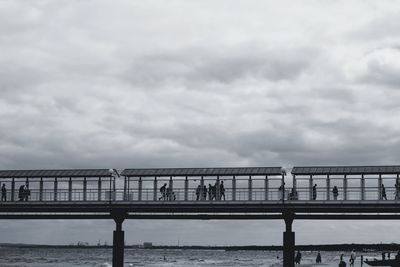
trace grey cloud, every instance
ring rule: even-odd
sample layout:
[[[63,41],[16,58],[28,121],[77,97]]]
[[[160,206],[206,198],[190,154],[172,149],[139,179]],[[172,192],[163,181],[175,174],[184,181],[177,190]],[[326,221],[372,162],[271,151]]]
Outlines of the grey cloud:
[[[251,78],[274,81],[287,80],[293,80],[306,71],[313,61],[318,55],[317,51],[311,47],[301,47],[296,49],[272,48],[268,48],[261,46],[264,44],[251,45],[247,44],[234,47],[220,47],[216,48],[210,47],[184,48],[179,51],[165,51],[161,53],[135,58],[133,64],[125,74],[124,76],[135,85],[148,85],[153,86],[162,83],[167,83],[172,82],[188,84],[197,83],[204,84],[213,82],[227,84],[247,78]]]
[[[400,14],[398,10],[393,10],[389,13],[390,14],[386,13],[380,16],[376,16],[372,19],[371,19],[360,27],[351,31],[351,32],[347,34],[347,38],[353,39],[372,42],[390,40],[399,40],[398,35],[400,32],[400,27],[398,22],[398,18]]]
[[[396,70],[392,69],[389,67],[382,66],[376,62],[370,62],[368,65],[368,71],[361,79],[365,82],[379,85],[379,84],[387,86],[391,88],[397,89],[397,87],[400,83],[399,72]]]

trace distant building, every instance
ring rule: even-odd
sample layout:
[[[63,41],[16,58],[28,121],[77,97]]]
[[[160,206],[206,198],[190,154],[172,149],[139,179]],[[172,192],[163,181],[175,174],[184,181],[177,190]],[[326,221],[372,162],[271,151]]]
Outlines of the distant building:
[[[152,242],[144,242],[143,244],[143,248],[151,248],[152,246]]]

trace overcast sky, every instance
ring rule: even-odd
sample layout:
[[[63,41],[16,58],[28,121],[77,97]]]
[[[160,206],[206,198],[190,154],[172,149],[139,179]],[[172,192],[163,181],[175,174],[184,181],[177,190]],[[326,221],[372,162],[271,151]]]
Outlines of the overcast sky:
[[[167,1],[93,1],[89,0],[29,1],[0,1],[0,169],[186,167],[273,166],[359,164],[399,164],[400,148],[400,125],[398,117],[400,109],[400,6],[398,1]],[[158,243],[207,244],[281,244],[284,225],[282,221],[128,221],[124,224],[128,243],[147,241]],[[64,243],[83,241],[111,240],[114,224],[110,221],[0,221],[1,242]],[[294,224],[297,243],[374,242],[394,242],[399,240],[397,222],[324,222],[300,221]]]

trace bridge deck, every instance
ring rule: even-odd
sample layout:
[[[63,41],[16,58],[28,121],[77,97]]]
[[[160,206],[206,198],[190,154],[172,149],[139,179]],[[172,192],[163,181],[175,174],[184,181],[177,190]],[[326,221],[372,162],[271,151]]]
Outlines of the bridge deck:
[[[31,214],[64,214],[65,218],[69,215],[78,214],[95,215],[99,213],[105,214],[109,214],[114,211],[121,211],[134,214],[151,215],[162,215],[172,217],[175,215],[199,215],[203,214],[238,215],[272,215],[281,214],[286,211],[290,211],[297,214],[320,215],[332,215],[351,214],[355,215],[368,214],[383,214],[387,215],[400,213],[400,202],[392,200],[384,201],[319,201],[314,201],[207,201],[200,201],[196,202],[190,201],[162,202],[145,201],[139,202],[128,202],[124,201],[108,202],[107,201],[99,202],[8,202],[0,204],[0,215],[15,215],[22,214],[26,215]]]

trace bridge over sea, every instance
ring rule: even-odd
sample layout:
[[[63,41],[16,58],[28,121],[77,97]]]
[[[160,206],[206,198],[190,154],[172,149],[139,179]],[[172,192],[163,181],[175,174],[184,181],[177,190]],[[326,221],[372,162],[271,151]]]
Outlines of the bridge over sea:
[[[124,242],[124,232],[121,225],[125,219],[229,219],[242,220],[257,219],[283,219],[286,227],[283,234],[284,256],[284,266],[294,266],[295,234],[292,230],[293,219],[357,219],[400,219],[400,166],[297,166],[292,168],[290,175],[281,167],[211,168],[168,168],[146,169],[126,169],[121,172],[115,169],[24,170],[0,170],[0,183],[7,189],[2,191],[2,201],[0,205],[0,219],[113,219],[116,224],[113,239],[113,266],[123,266]]]

